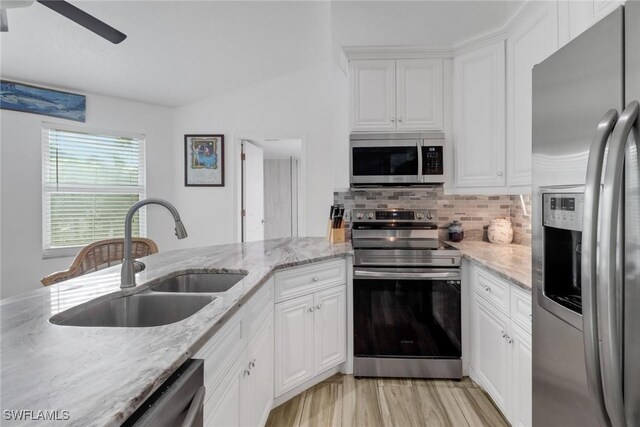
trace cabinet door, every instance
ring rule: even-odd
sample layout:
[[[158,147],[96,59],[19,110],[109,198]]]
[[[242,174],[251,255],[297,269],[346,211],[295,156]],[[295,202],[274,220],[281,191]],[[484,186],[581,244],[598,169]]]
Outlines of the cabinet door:
[[[507,43],[508,72],[507,81],[507,109],[508,113],[507,128],[507,186],[531,186],[532,118],[532,68],[558,49],[558,31],[557,8],[555,2],[538,2],[532,11],[520,22],[508,36]]]
[[[532,360],[531,335],[519,327],[514,325],[511,332],[512,360],[512,386],[510,407],[511,419],[511,424],[515,427],[532,427]]]
[[[314,330],[313,295],[308,295],[289,300],[275,305],[275,352],[278,356],[275,362],[275,393],[276,397],[303,383],[313,376],[313,336]]]
[[[455,122],[454,134],[456,163],[455,174],[457,187],[494,187],[505,186],[505,61],[504,42],[500,42],[456,57],[454,61],[454,96]]]
[[[243,379],[247,376],[246,371],[246,354],[243,352],[236,362],[223,378],[219,385],[208,398],[204,406],[204,427],[238,427],[245,424],[242,415],[241,403],[243,400],[242,391]]]
[[[439,59],[408,59],[396,61],[396,93],[397,99],[397,130],[443,130],[443,61]]]
[[[395,115],[396,96],[395,91],[395,60],[353,60],[350,64],[351,90],[350,103],[351,125],[352,131],[392,131],[396,130]]]
[[[496,404],[503,412],[507,413],[507,402],[510,380],[509,376],[510,370],[510,349],[506,339],[509,320],[488,303],[476,296],[474,308],[474,322],[472,366],[479,382],[490,395]]]
[[[265,325],[254,337],[250,342],[248,347],[249,359],[249,368],[251,373],[246,379],[246,399],[248,406],[245,411],[251,420],[246,424],[255,427],[261,427],[265,424],[272,406],[274,384],[273,386],[274,371],[273,316],[270,316],[267,320]]]
[[[320,373],[345,361],[346,357],[346,286],[339,286],[327,290],[316,293],[314,297],[315,310],[314,329],[314,371],[315,375]]]

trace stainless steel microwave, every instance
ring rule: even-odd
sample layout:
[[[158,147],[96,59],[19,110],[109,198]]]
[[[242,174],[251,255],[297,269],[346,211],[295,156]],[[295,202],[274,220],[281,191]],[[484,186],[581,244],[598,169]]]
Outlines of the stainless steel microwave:
[[[386,134],[350,134],[350,186],[403,185],[436,184],[444,183],[444,134],[439,132],[428,133]]]

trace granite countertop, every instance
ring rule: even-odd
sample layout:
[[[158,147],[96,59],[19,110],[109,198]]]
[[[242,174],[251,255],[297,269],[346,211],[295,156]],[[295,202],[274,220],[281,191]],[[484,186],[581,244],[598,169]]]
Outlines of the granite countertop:
[[[516,244],[504,245],[499,245],[481,241],[471,241],[465,240],[461,242],[453,242],[447,241],[446,244],[461,251],[464,257],[482,266],[495,273],[525,290],[531,291],[531,247]]]
[[[147,268],[136,276],[138,285],[133,292],[145,290],[175,272],[215,271],[240,271],[248,273],[242,281],[191,317],[169,325],[144,328],[75,327],[53,325],[47,320],[54,314],[105,295],[122,295],[119,285],[120,271],[118,266],[0,301],[1,335],[1,410],[68,411],[68,421],[60,424],[83,426],[119,425],[160,385],[186,360],[193,355],[275,270],[342,256],[352,252],[350,243],[334,245],[321,238],[292,238],[163,252],[144,258]],[[35,425],[34,421],[26,420],[22,425]],[[19,425],[19,422],[3,421],[8,425]]]

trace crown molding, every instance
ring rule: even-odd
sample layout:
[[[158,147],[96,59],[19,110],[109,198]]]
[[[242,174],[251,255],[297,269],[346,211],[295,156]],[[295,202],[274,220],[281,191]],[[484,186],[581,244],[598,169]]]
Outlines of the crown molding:
[[[342,47],[345,57],[349,60],[360,59],[407,59],[452,58],[451,48],[447,46],[390,46],[346,46]]]
[[[448,59],[491,44],[506,40],[508,35],[515,26],[543,0],[527,0],[499,26],[493,28],[468,38],[455,42],[450,46],[343,46],[342,50],[347,60],[362,59],[412,59],[435,58]]]

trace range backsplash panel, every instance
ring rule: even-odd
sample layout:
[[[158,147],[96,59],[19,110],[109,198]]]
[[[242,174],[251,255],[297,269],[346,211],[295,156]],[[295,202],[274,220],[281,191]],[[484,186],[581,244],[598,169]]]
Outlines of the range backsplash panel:
[[[465,239],[472,240],[487,240],[486,231],[489,221],[497,217],[509,217],[514,229],[514,243],[530,245],[531,239],[531,224],[530,215],[531,203],[529,194],[523,196],[526,211],[525,215],[520,196],[496,195],[445,195],[442,187],[404,189],[397,188],[352,189],[334,192],[334,203],[344,204],[349,219],[351,210],[361,208],[379,209],[384,208],[427,209],[432,211],[439,227],[441,239],[446,239],[448,226],[451,221],[458,220],[462,222],[465,232]]]

